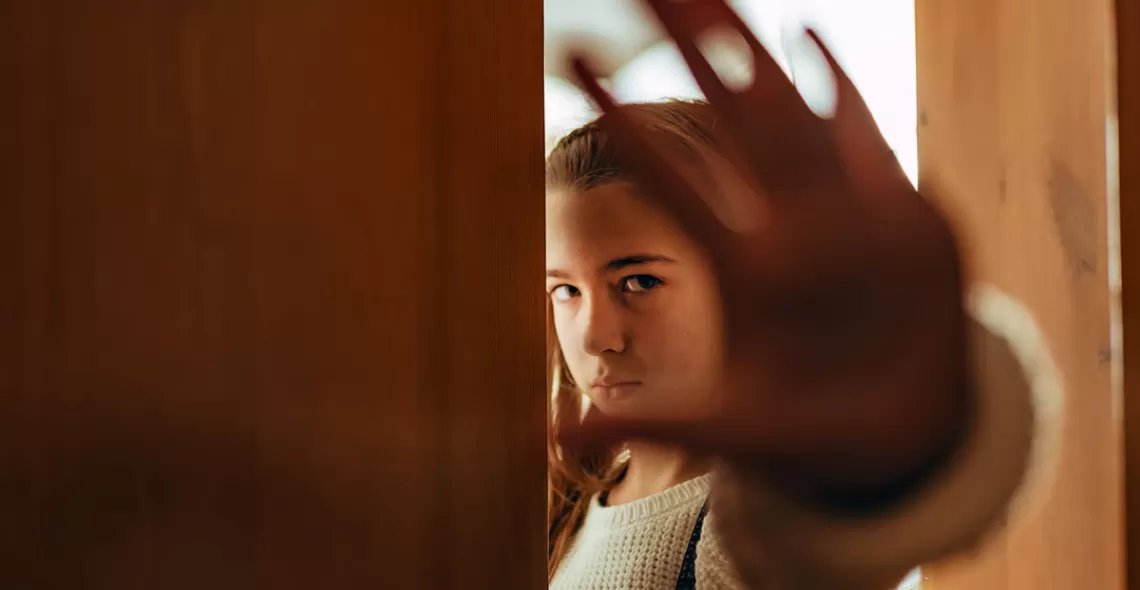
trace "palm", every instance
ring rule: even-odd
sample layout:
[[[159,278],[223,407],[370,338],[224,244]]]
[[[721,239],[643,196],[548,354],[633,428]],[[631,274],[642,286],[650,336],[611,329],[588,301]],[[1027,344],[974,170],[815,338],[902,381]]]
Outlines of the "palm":
[[[937,211],[911,187],[850,80],[814,35],[833,71],[837,87],[836,113],[830,120],[814,115],[772,58],[722,0],[679,2],[651,0],[650,4],[677,45],[718,116],[719,141],[732,165],[723,170],[722,181],[733,185],[731,201],[707,195],[681,175],[607,95],[581,60],[574,65],[583,85],[606,114],[610,133],[624,145],[630,165],[694,237],[707,247],[721,281],[728,340],[726,407],[715,419],[699,422],[601,424],[589,436],[641,436],[680,443],[739,460],[785,464],[804,460],[847,461],[837,449],[859,439],[884,473],[862,466],[861,476],[871,481],[916,460],[890,448],[918,448],[937,437],[950,412],[957,411],[965,351],[960,264],[952,232]],[[738,30],[753,48],[754,83],[741,93],[728,91],[695,46],[697,32],[724,23]]]

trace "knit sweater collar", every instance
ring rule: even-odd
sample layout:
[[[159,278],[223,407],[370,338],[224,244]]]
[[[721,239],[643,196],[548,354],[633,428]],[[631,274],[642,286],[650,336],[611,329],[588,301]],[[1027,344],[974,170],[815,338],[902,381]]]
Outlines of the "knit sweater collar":
[[[710,490],[711,474],[706,474],[673,486],[660,492],[635,501],[615,506],[606,506],[601,504],[601,494],[595,495],[591,502],[591,506],[587,518],[591,526],[603,526],[608,527],[628,525],[643,519],[652,517],[703,501]]]

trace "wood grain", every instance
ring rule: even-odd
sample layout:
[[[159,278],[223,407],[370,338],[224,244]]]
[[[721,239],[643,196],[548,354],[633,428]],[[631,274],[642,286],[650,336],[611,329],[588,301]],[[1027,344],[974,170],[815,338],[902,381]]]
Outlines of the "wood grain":
[[[543,249],[541,4],[522,0],[388,2],[209,0],[0,3],[0,422],[0,588],[538,588],[545,580],[544,329],[540,279]]]
[[[1112,381],[1109,274],[1106,138],[1111,93],[1112,3],[1105,0],[919,0],[916,5],[920,172],[921,185],[940,200],[964,232],[972,276],[1003,288],[1028,304],[1040,323],[1064,378],[1067,394],[1063,445],[1057,482],[1040,514],[1013,523],[974,556],[926,568],[925,588],[940,590],[983,588],[1033,590],[1111,589],[1124,587],[1120,429],[1115,412]]]
[[[1124,442],[1127,584],[1128,590],[1140,590],[1140,344],[1140,291],[1135,286],[1140,279],[1140,7],[1134,2],[1121,0],[1116,3],[1115,65],[1116,73],[1117,148],[1118,160],[1111,173],[1118,177],[1121,275],[1120,313],[1124,342],[1121,366],[1122,372],[1122,412]]]

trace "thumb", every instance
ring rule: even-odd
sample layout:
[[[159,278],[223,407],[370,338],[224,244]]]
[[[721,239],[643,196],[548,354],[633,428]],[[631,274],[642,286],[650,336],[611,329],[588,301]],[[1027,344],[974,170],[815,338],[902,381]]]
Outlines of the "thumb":
[[[909,184],[901,165],[882,133],[869,107],[851,79],[815,29],[807,29],[807,37],[819,51],[833,76],[836,90],[836,101],[832,127],[838,149],[848,168],[847,172],[858,186],[871,195],[887,194],[903,180]]]
[[[680,447],[697,454],[727,456],[747,454],[754,452],[740,434],[719,419],[679,419],[648,417],[626,417],[618,418],[606,416],[595,406],[591,406],[581,423],[566,424],[558,434],[559,444],[564,448],[580,454],[587,454],[605,448],[635,440]]]

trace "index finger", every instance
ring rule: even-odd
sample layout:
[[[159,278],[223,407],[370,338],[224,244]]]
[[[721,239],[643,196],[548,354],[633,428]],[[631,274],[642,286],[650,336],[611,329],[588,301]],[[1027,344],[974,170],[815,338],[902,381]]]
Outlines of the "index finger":
[[[706,192],[699,188],[698,183],[690,172],[693,168],[677,161],[676,156],[666,151],[650,138],[645,129],[602,88],[597,79],[581,56],[573,59],[573,67],[579,86],[594,102],[602,113],[598,123],[607,133],[616,146],[622,162],[654,200],[666,209],[690,236],[709,249],[715,261],[720,260],[732,250],[734,239],[729,229],[718,217],[706,200]]]

